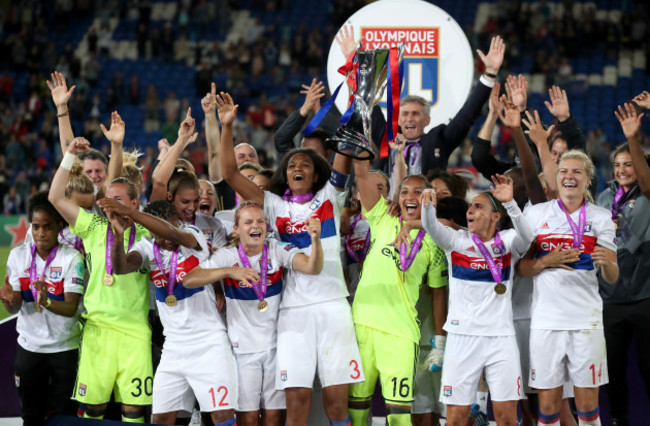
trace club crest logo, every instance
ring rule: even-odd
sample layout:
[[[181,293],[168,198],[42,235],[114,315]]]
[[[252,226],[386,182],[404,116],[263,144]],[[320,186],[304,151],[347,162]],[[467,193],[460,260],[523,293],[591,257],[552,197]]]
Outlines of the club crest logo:
[[[281,381],[287,381],[287,370],[281,370],[281,374],[280,372],[281,377]]]
[[[84,384],[80,384],[79,387],[78,392],[79,396],[86,396],[87,386]]]
[[[590,232],[592,230],[592,226],[593,222],[589,221],[590,222],[586,222],[584,230],[584,232]]]
[[[536,373],[535,369],[531,369],[531,380],[535,380],[536,378]]]
[[[53,280],[60,280],[62,276],[62,267],[51,267],[50,270],[50,279]]]
[[[444,389],[444,396],[447,397],[451,397],[453,392],[452,386],[446,386],[445,384]]]

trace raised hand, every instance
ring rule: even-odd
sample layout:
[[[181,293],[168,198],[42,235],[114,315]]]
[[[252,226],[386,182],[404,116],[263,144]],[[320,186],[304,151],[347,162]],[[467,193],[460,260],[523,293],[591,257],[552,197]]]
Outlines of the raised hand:
[[[90,149],[90,144],[88,140],[82,137],[77,137],[72,140],[68,146],[67,152],[68,152],[74,155],[78,155],[82,154],[86,152]]]
[[[359,41],[355,41],[354,36],[354,29],[353,25],[344,25],[339,31],[336,36],[336,40],[340,47],[342,53],[346,59],[349,57],[352,52],[356,50],[357,44],[363,42],[363,36]]]
[[[545,101],[545,104],[550,113],[560,121],[564,121],[570,117],[569,104],[567,96],[565,91],[554,85],[549,90],[549,95],[551,102]]]
[[[324,92],[325,88],[322,82],[318,81],[314,77],[310,86],[303,84],[300,93],[306,95],[305,100],[303,104],[300,109],[300,114],[305,118],[311,109],[315,114],[320,108],[320,104],[319,100],[326,94]]]
[[[536,145],[544,144],[548,143],[548,139],[552,132],[555,126],[553,125],[550,126],[545,130],[542,123],[538,113],[535,109],[532,116],[529,111],[526,111],[526,115],[528,119],[523,119],[523,122],[529,130],[524,131]]]
[[[499,99],[500,84],[496,81],[490,93],[488,108],[489,106],[489,114],[492,114],[494,116],[498,116],[500,111],[503,107]]]
[[[129,225],[124,219],[124,218],[113,211],[106,208],[105,212],[108,219],[116,235],[119,237],[123,236],[125,230]],[[103,200],[107,198],[101,199]]]
[[[578,248],[574,248],[566,250],[562,250],[560,246],[552,251],[547,255],[540,258],[545,268],[559,268],[572,271],[574,269],[566,265],[569,263],[573,263],[579,260],[580,251]]]
[[[201,101],[201,105],[205,115],[209,114],[214,112],[216,108],[216,86],[213,81],[211,84],[211,91],[204,96]]]
[[[235,105],[231,97],[228,93],[221,92],[220,95],[216,95],[217,110],[222,126],[228,125],[232,125],[236,117],[236,113],[239,105]]]
[[[633,105],[629,103],[625,103],[624,108],[619,105],[618,110],[614,112],[620,124],[626,139],[638,138],[641,128],[641,121],[645,113],[638,115]]]
[[[477,49],[477,53],[484,64],[487,72],[493,74],[497,74],[503,62],[505,50],[506,45],[503,40],[500,36],[496,36],[492,38],[490,48],[486,56],[481,50]]]
[[[319,219],[315,218],[310,218],[307,223],[307,230],[312,240],[314,240],[320,238],[321,232],[321,223]]]
[[[499,112],[499,117],[503,123],[505,125],[510,128],[519,128],[521,125],[521,117],[518,109],[515,104],[510,101],[506,95],[501,96],[500,103],[503,107]]]
[[[122,144],[125,136],[125,124],[121,117],[117,111],[112,111],[111,117],[110,130],[107,130],[103,123],[99,125],[103,133],[108,140],[113,143]]]
[[[403,155],[403,153],[406,143],[406,138],[402,137],[404,136],[400,134],[398,134],[393,141],[390,141],[389,144],[390,150],[393,152],[397,151],[395,155]]]
[[[195,127],[195,119],[191,115],[191,108],[188,108],[187,115],[186,113],[186,118],[182,121],[178,131],[178,138],[181,139],[189,140],[192,135],[193,135]],[[188,142],[193,142],[192,140]]]
[[[55,71],[55,72],[51,74],[51,81],[49,80],[46,81],[47,85],[51,92],[52,98],[54,103],[57,108],[66,106],[70,98],[76,87],[73,85],[68,91],[66,83],[65,78],[60,72]]]
[[[130,207],[119,202],[118,200],[104,197],[104,198],[97,200],[98,206],[108,213],[109,212],[116,214],[120,216],[129,216],[133,213],[134,209]]]
[[[494,187],[490,187],[490,191],[494,198],[503,203],[510,202],[513,198],[513,182],[511,178],[501,175],[497,174],[492,176],[492,182],[494,183]]]
[[[158,141],[157,146],[158,146],[159,154],[157,158],[158,161],[162,161],[162,160],[167,154],[170,148],[170,144],[166,138],[163,138]]]
[[[520,112],[526,111],[528,85],[523,75],[520,74],[518,77],[511,75],[508,76],[505,86],[508,97],[514,104]]]
[[[228,276],[233,279],[237,281],[240,286],[245,287],[252,287],[252,283],[257,283],[260,281],[260,277],[259,273],[255,270],[251,268],[238,267],[229,268]]]
[[[437,196],[435,190],[428,188],[423,191],[421,197],[421,206],[424,207],[428,206],[430,202],[435,207],[437,203]]]
[[[13,304],[14,299],[14,295],[12,286],[10,285],[8,276],[6,275],[5,274],[4,280],[4,284],[0,289],[0,300],[10,305]]]
[[[642,108],[645,109],[650,109],[650,93],[647,91],[643,91],[642,93],[638,95],[633,98],[633,101]]]

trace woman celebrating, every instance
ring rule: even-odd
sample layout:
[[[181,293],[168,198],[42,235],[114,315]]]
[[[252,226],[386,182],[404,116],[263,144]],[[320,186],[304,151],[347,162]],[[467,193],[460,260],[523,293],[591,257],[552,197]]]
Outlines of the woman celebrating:
[[[348,384],[363,381],[359,353],[340,258],[340,213],[346,197],[345,189],[351,161],[342,155],[336,155],[332,169],[325,159],[310,149],[296,149],[286,155],[271,181],[270,190],[264,191],[237,170],[232,139],[232,126],[237,108],[228,94],[222,93],[217,99],[218,114],[222,124],[221,163],[223,176],[237,193],[264,206],[264,212],[274,230],[283,242],[289,242],[311,255],[313,248],[307,226],[309,219],[318,218],[321,223],[321,237],[324,254],[324,265],[321,274],[310,276],[294,271],[288,275],[278,320],[277,366],[276,387],[286,390],[287,410],[287,422],[288,426],[305,425],[309,414],[311,390],[317,368],[323,391],[325,411],[331,423],[337,426],[349,424],[347,402]]]
[[[227,305],[228,334],[236,355],[239,385],[237,424],[241,426],[257,426],[260,408],[265,425],[279,426],[283,424],[286,405],[284,392],[275,389],[277,321],[283,284],[284,271],[295,271],[311,275],[320,273],[323,265],[323,253],[320,241],[320,221],[311,218],[306,225],[312,244],[312,256],[306,256],[293,245],[266,238],[266,223],[262,206],[251,201],[245,201],[236,208],[233,234],[235,238],[232,246],[221,249],[207,261],[202,263],[185,277],[183,285],[188,288],[193,288],[217,281],[225,277],[223,281]],[[238,271],[241,275],[248,274],[242,277],[233,274]]]
[[[564,153],[557,168],[555,182],[559,192],[559,199],[535,205],[527,209],[526,215],[535,236],[534,244],[518,266],[518,272],[523,276],[534,276],[534,288],[531,311],[530,357],[530,386],[539,390],[539,421],[544,424],[559,424],[560,408],[564,383],[570,379],[574,385],[576,406],[581,425],[600,425],[598,402],[598,387],[608,382],[605,345],[602,316],[602,301],[598,293],[597,267],[606,282],[615,283],[618,277],[615,232],[610,211],[590,203],[588,189],[595,171],[592,162],[583,151],[571,150]],[[566,258],[550,264],[544,257],[557,248],[561,249]]]
[[[442,225],[436,218],[436,193],[431,189],[422,194],[423,216],[423,226],[437,245],[446,251],[451,271],[450,280],[449,314],[444,328],[448,333],[442,377],[442,392],[441,401],[447,405],[447,423],[451,426],[465,425],[472,405],[475,401],[480,377],[483,370],[492,395],[495,417],[498,424],[512,425],[517,423],[516,405],[522,393],[519,354],[514,331],[511,300],[514,258],[524,254],[532,238],[530,229],[513,197],[512,179],[497,175],[492,178],[496,187],[473,198],[467,211],[467,230],[456,230]],[[505,217],[504,207],[516,229],[500,230],[498,225]]]
[[[47,193],[41,191],[29,197],[28,218],[32,226],[33,243],[20,245],[11,251],[7,263],[9,276],[5,278],[5,284],[0,290],[0,296],[9,313],[19,313],[17,322],[18,342],[15,369],[16,384],[19,391],[25,425],[40,425],[45,423],[46,413],[74,415],[75,407],[70,398],[75,379],[80,335],[78,321],[81,311],[79,302],[83,293],[83,281],[84,269],[82,255],[73,248],[58,242],[58,236],[65,225],[64,220],[47,199]]]
[[[646,254],[649,246],[648,235],[650,207],[650,168],[648,164],[648,156],[644,154],[639,139],[643,114],[638,116],[632,105],[627,104],[616,113],[628,142],[618,147],[612,156],[615,181],[598,197],[597,204],[609,210],[616,224],[617,260],[620,270],[619,278],[613,286],[604,280],[602,274],[599,275],[600,294],[604,301],[603,314],[605,337],[607,344],[607,363],[610,373],[610,382],[607,388],[612,409],[612,417],[622,424],[628,424],[628,395],[627,376],[628,356],[631,343],[635,340],[639,363],[639,372],[650,393],[650,372],[647,361],[650,357],[650,286],[647,281],[650,274],[650,260]]]

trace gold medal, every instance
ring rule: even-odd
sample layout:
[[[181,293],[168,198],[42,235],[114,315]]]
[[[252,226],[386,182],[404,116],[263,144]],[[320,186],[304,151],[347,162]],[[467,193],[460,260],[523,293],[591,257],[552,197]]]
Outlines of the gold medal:
[[[37,295],[37,299],[36,299],[34,307],[35,307],[35,311],[39,313],[42,312],[42,308],[40,304],[41,295],[40,292]]]
[[[258,307],[257,307],[259,312],[264,312],[266,311],[268,307],[268,302],[265,300],[263,300],[258,303]]]
[[[506,293],[506,287],[503,283],[499,283],[495,285],[494,290],[497,294],[501,295]]]
[[[177,297],[172,294],[173,295],[168,295],[165,300],[165,302],[168,306],[172,307],[176,305],[177,303]]]
[[[103,284],[107,286],[112,286],[114,282],[114,278],[109,274],[107,272],[103,278]]]

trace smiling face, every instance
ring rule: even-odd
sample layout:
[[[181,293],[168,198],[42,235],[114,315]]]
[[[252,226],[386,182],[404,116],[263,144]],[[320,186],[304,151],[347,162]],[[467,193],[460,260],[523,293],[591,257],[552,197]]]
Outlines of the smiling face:
[[[615,180],[627,191],[637,182],[637,176],[632,162],[631,153],[624,151],[622,151],[616,155],[613,163]]]
[[[199,189],[189,188],[182,188],[177,190],[175,195],[171,200],[176,210],[179,219],[184,222],[191,222],[194,218],[195,214],[198,209],[200,201]]]
[[[106,178],[106,166],[101,160],[85,159],[83,162],[83,168],[84,172],[92,181],[95,186],[101,186],[104,182]]]
[[[483,194],[477,194],[472,200],[466,214],[468,231],[474,234],[481,235],[487,234],[492,226],[496,227],[501,214],[495,211],[493,203],[487,195]]]
[[[426,187],[422,178],[415,176],[406,179],[402,184],[399,191],[399,203],[401,214],[403,220],[415,220],[420,219],[421,215],[421,200],[420,200],[422,193]]]
[[[34,210],[32,217],[32,235],[38,251],[47,253],[55,246],[58,244],[58,235],[63,227],[63,223],[56,223],[50,212],[46,210]]]
[[[590,183],[590,181],[585,170],[584,164],[581,160],[570,158],[565,158],[560,161],[556,178],[556,184],[558,188],[560,197],[564,200],[583,198],[586,191]]]
[[[411,102],[400,105],[399,121],[399,125],[402,129],[402,133],[406,139],[412,140],[420,137],[424,133],[424,129],[430,122],[430,117],[424,115],[423,109],[424,109],[423,105],[415,102]]]
[[[286,172],[287,184],[294,195],[304,194],[311,191],[314,183],[316,182],[318,176],[316,175],[313,162],[309,156],[305,154],[299,153],[291,157],[288,162]]]
[[[237,166],[238,166],[246,162],[250,162],[254,163],[259,164],[258,156],[254,148],[247,144],[239,144],[234,149],[236,160]]]
[[[210,216],[214,214],[217,206],[217,197],[213,186],[209,183],[205,181],[199,181],[200,190],[199,193],[200,200],[199,205],[199,211],[202,213]]]
[[[567,143],[563,138],[557,138],[553,143],[550,151],[551,157],[555,164],[559,164],[560,159],[563,153],[567,151],[568,148]]]
[[[244,207],[239,213],[236,223],[233,227],[233,231],[238,237],[241,244],[246,248],[259,248],[261,251],[266,235],[266,223],[263,211],[259,208],[254,206]]]

